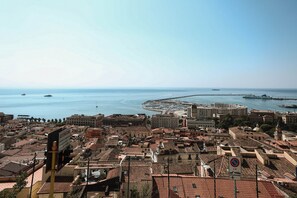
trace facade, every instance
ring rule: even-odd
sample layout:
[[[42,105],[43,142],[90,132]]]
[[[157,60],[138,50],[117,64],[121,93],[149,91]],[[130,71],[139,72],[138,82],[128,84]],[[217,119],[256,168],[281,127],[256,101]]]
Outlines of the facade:
[[[175,114],[157,114],[152,116],[151,127],[152,129],[157,128],[163,127],[166,128],[170,128],[174,129],[179,127],[179,118],[175,116],[173,115]]]
[[[244,106],[236,104],[230,104],[214,103],[216,104],[206,105],[202,105],[198,106],[196,105],[192,105],[191,112],[192,116],[191,117],[198,119],[207,119],[215,117],[219,117],[221,115],[226,115],[228,114],[232,116],[246,116],[248,111],[246,106]],[[188,114],[190,114],[190,110],[188,108]]]
[[[272,122],[274,121],[276,116],[274,111],[264,110],[256,110],[254,109],[250,111],[249,118],[251,122],[264,122],[262,123]]]
[[[94,127],[98,127],[102,126],[102,121],[105,115],[99,114],[92,116],[78,115],[76,114],[69,117],[66,120],[66,124],[71,125],[85,126]]]
[[[289,113],[282,115],[282,119],[285,124],[297,124],[297,113]]]
[[[191,119],[187,119],[187,125],[189,129],[193,129],[204,128],[214,129],[215,127],[215,121],[213,120],[201,120]]]

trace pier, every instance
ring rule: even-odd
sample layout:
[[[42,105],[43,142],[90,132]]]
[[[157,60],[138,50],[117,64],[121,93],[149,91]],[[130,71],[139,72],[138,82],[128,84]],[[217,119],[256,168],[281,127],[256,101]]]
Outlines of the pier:
[[[158,101],[171,100],[185,98],[200,96],[220,97],[224,96],[222,97],[239,96],[245,97],[243,96],[248,96],[251,94],[191,94],[193,95],[188,95],[172,97],[160,99],[150,100],[151,101]],[[297,98],[277,97],[272,97],[268,98],[244,98],[247,99],[258,99],[265,100],[297,100]]]
[[[193,94],[191,95],[179,96],[167,98],[152,100],[155,101],[160,101],[167,100],[178,99],[191,97],[200,96],[228,96],[226,97],[231,96],[245,96],[248,94]]]

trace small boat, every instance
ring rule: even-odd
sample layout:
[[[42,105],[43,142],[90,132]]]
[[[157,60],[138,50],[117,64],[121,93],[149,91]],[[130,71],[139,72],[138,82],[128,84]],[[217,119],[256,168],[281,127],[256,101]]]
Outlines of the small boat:
[[[212,91],[220,91],[220,89],[212,89]]]
[[[49,95],[44,95],[44,97],[52,97],[52,95],[48,94]]]
[[[279,105],[280,107],[287,108],[294,108],[295,109],[296,108],[297,110],[297,105],[295,104],[291,104],[293,105]]]
[[[25,96],[27,95],[24,93],[20,95]]]

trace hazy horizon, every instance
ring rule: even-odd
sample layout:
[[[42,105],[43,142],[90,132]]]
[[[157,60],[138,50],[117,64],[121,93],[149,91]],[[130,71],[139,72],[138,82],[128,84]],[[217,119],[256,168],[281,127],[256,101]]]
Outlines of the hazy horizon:
[[[155,0],[147,1],[130,0],[124,1],[111,0],[107,1],[62,1],[54,0],[49,2],[13,0],[2,2],[0,9],[0,23],[2,31],[0,33],[0,88],[24,89],[39,88],[45,89],[100,88],[143,88],[147,87],[192,88],[273,88],[292,89],[297,88],[297,25],[297,1],[292,0],[282,1],[277,0],[249,1],[226,0],[200,1],[193,0],[185,1],[171,0],[159,1]]]
[[[248,89],[255,90],[297,90],[297,88],[275,87],[259,87],[255,88],[251,87],[163,87],[159,86],[161,87],[77,87],[79,88],[73,87],[46,87],[42,88],[34,87],[0,87],[0,90],[106,90],[114,90],[135,90],[150,90],[148,89],[155,90],[165,90],[176,89],[180,90],[185,89],[218,89],[220,90],[231,89],[237,90],[235,89],[242,90],[250,90]]]

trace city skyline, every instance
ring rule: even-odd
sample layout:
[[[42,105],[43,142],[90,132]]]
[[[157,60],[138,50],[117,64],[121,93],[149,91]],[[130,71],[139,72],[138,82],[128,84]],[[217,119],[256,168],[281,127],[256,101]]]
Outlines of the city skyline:
[[[189,87],[240,88],[296,88],[297,59],[296,55],[297,49],[296,1],[237,1],[188,1],[184,2],[174,1],[129,1],[62,1],[41,2],[27,1],[3,1],[0,10],[0,23],[1,27],[0,38],[1,49],[0,54],[0,88],[92,88]]]

